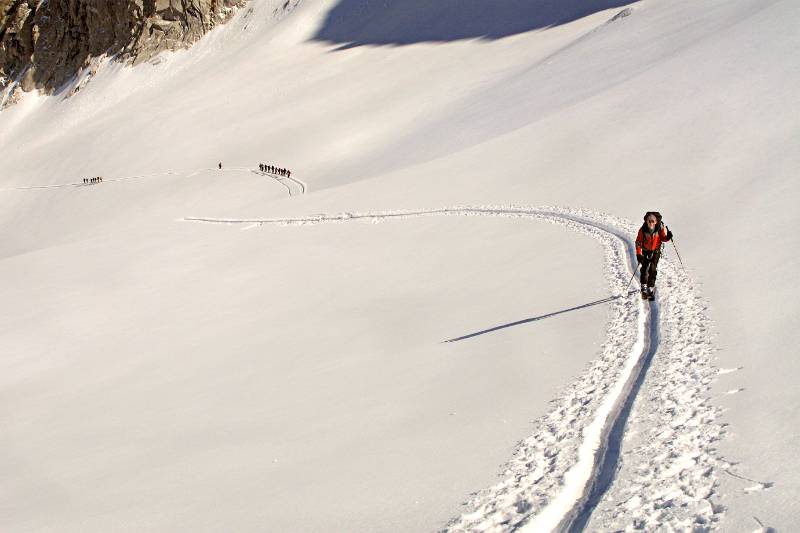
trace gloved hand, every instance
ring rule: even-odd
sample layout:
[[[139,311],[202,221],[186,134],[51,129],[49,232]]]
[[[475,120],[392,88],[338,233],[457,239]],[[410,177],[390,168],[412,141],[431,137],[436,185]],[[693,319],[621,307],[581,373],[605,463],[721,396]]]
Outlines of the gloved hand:
[[[643,263],[644,259],[644,257],[640,254],[636,256],[637,258],[637,262],[640,266]]]
[[[669,229],[667,232],[667,240],[672,240],[673,236],[673,234]]]

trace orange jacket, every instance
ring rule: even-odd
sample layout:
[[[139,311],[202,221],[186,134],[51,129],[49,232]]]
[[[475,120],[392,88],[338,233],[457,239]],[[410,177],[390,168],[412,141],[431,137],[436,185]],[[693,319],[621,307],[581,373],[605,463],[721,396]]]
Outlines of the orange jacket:
[[[646,231],[644,227],[640,228],[636,240],[636,255],[642,255],[643,251],[648,252],[652,252],[660,249],[661,244],[670,240],[663,225],[661,225],[660,229],[652,234]]]

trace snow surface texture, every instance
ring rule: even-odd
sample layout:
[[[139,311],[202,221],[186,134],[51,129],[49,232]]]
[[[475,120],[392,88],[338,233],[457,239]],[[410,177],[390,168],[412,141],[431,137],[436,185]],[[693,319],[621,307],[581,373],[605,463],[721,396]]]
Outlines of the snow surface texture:
[[[730,467],[716,457],[716,445],[724,432],[716,420],[717,410],[706,402],[705,394],[717,371],[711,366],[706,311],[688,276],[668,260],[664,260],[658,301],[647,312],[641,299],[625,292],[632,273],[628,270],[635,253],[628,235],[635,234],[636,226],[618,218],[585,210],[551,207],[536,208],[482,206],[371,213],[348,213],[272,219],[225,219],[186,217],[187,221],[223,224],[244,224],[247,229],[264,224],[303,225],[364,220],[372,223],[423,216],[496,216],[531,219],[558,224],[595,238],[604,246],[606,276],[613,294],[610,321],[602,356],[555,401],[552,411],[538,421],[534,434],[522,442],[503,474],[504,480],[476,495],[468,504],[470,510],[448,524],[445,531],[520,531],[583,530],[591,517],[590,529],[679,530],[711,528],[720,520],[723,508],[713,502],[718,469]],[[656,384],[651,386],[647,405],[634,415],[652,428],[644,444],[633,451],[635,474],[606,492],[614,477],[626,418],[653,359]],[[597,517],[591,516],[599,496],[603,496]]]
[[[469,35],[441,34],[440,3],[254,0],[232,20],[192,48],[131,69],[101,58],[75,82],[83,88],[68,99],[30,94],[0,115],[0,233],[2,324],[3,402],[3,529],[39,528],[107,531],[122,523],[141,531],[154,519],[162,529],[257,529],[268,517],[275,529],[291,530],[300,515],[309,531],[424,530],[457,515],[460,495],[491,485],[498,465],[511,458],[513,442],[530,433],[526,420],[546,414],[550,400],[596,357],[605,322],[605,304],[463,342],[437,342],[503,322],[607,297],[594,240],[578,237],[567,244],[546,224],[518,228],[506,220],[409,219],[401,229],[348,226],[238,232],[172,222],[189,214],[260,219],[309,213],[376,212],[427,205],[576,205],[637,220],[650,208],[667,214],[693,283],[709,306],[700,314],[667,301],[685,288],[666,261],[660,281],[660,346],[628,419],[613,484],[588,499],[597,504],[585,527],[603,530],[640,504],[628,490],[643,485],[663,493],[653,512],[687,524],[692,516],[657,478],[673,472],[652,468],[651,441],[670,428],[687,451],[715,433],[684,443],[681,435],[702,431],[681,416],[686,403],[699,414],[710,407],[701,399],[647,404],[671,390],[679,397],[706,385],[655,379],[672,359],[667,323],[684,315],[687,325],[705,328],[693,349],[702,357],[710,334],[721,371],[707,401],[723,410],[720,454],[737,466],[714,470],[718,487],[710,511],[724,511],[723,531],[796,528],[800,490],[797,448],[800,312],[786,292],[800,267],[797,251],[800,94],[798,2],[782,0],[676,0],[560,2],[566,9],[617,6],[596,12],[568,12],[534,30],[508,12],[496,19],[487,2],[461,2],[449,21],[474,23]],[[286,165],[312,185],[312,195],[248,171],[203,172],[188,180],[179,169],[211,168],[219,161],[238,168],[264,161]],[[313,377],[303,399],[267,370],[272,361]],[[359,374],[362,397],[349,389],[340,364],[330,374],[321,346],[348,346],[335,354]],[[276,421],[254,407],[278,401],[301,403],[280,420],[281,431],[253,431],[254,424]],[[341,17],[363,4],[370,25],[393,37],[385,46]],[[152,176],[102,185],[19,190],[74,182],[92,176]],[[140,409],[129,389],[112,379],[118,374],[145,385],[154,410]],[[183,386],[168,389],[135,368],[143,361],[161,368]],[[125,462],[126,445],[138,436],[147,451],[140,462]],[[675,450],[663,463],[678,467],[704,458]],[[197,400],[204,388],[227,398],[223,410]],[[99,410],[72,389],[91,391],[114,409]],[[412,387],[430,392],[412,405],[402,404]],[[227,382],[202,369],[217,364],[231,373]],[[147,310],[162,309],[172,320],[168,329]],[[501,5],[530,13],[535,2],[511,2]],[[377,396],[395,408],[373,417]],[[235,452],[214,437],[227,427]],[[459,415],[447,416],[452,395],[459,398]],[[362,439],[360,421],[381,429]],[[142,348],[140,331],[151,331],[155,341]],[[318,326],[311,336],[295,316]],[[278,447],[265,466],[261,451]],[[92,459],[78,462],[88,442]],[[196,460],[195,450],[218,461]]]

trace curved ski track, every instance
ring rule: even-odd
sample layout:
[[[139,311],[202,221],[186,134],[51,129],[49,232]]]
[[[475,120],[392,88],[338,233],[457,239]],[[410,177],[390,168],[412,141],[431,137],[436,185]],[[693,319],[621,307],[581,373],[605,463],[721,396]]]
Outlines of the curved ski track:
[[[304,182],[287,176],[283,176],[273,173],[252,169],[251,170],[255,175],[270,177],[282,185],[287,189],[289,197],[294,196],[292,186],[299,187],[299,194],[305,194],[306,190],[306,186]]]
[[[521,442],[498,483],[476,494],[466,505],[471,509],[444,526],[445,532],[478,531],[576,531],[588,527],[604,529],[646,528],[711,529],[720,519],[724,508],[711,502],[718,470],[726,466],[715,454],[715,445],[724,432],[714,421],[718,411],[707,404],[705,394],[716,372],[710,365],[711,347],[707,340],[708,319],[687,275],[665,258],[661,259],[659,300],[647,306],[640,298],[621,297],[636,265],[632,240],[636,226],[615,217],[586,210],[551,207],[479,206],[368,213],[349,213],[273,219],[230,219],[186,217],[185,221],[235,225],[305,225],[363,220],[371,222],[426,216],[494,216],[537,220],[560,225],[599,240],[605,251],[605,274],[615,298],[610,298],[611,316],[602,355],[559,396],[550,412],[537,421],[535,433]],[[622,446],[629,438],[624,426],[628,420],[651,429],[643,445],[633,451],[630,460],[641,460],[638,472],[621,478]],[[651,405],[645,405],[644,418],[638,411],[637,395],[641,389],[649,390]],[[657,383],[649,383],[648,369],[652,366],[658,375]],[[660,330],[663,323],[669,326],[666,334]]]

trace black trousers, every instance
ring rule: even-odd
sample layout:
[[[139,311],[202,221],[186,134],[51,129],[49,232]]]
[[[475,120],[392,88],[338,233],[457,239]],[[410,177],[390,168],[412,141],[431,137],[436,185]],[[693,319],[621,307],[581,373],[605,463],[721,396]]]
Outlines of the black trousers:
[[[642,286],[654,287],[657,275],[657,267],[660,256],[660,251],[651,252],[649,256],[646,252],[643,255],[643,260],[641,267],[640,281]]]

